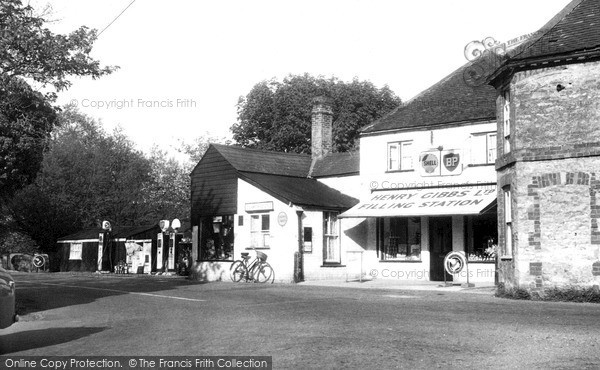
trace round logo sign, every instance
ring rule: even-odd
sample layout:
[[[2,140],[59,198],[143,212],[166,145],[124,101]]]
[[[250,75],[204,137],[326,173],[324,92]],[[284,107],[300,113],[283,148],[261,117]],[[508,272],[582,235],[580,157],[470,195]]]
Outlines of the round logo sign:
[[[44,257],[40,255],[36,255],[33,259],[33,261],[32,262],[35,267],[40,268],[44,266],[45,262],[45,261]]]
[[[433,154],[424,154],[421,160],[421,164],[426,173],[433,173],[438,166],[439,164],[437,156]]]
[[[278,215],[278,224],[281,226],[285,226],[288,220],[287,214],[284,212],[280,212]]]
[[[459,274],[465,267],[467,262],[463,253],[461,252],[449,252],[444,259],[444,266],[446,271],[450,274]]]

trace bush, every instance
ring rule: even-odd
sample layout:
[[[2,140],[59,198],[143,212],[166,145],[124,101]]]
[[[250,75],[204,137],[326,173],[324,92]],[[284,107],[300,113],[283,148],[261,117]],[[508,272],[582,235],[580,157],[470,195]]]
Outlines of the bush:
[[[521,300],[549,301],[570,302],[595,303],[600,303],[600,290],[596,287],[572,287],[558,288],[554,287],[538,291],[531,292],[527,289],[516,287],[507,288],[502,283],[497,286],[496,297]]]
[[[542,298],[541,299],[545,301],[555,301],[578,302],[596,303],[600,303],[600,289],[593,287],[580,288],[574,287],[570,287],[566,288],[550,288],[545,290]]]
[[[524,300],[528,300],[533,299],[529,291],[525,289],[517,287],[506,288],[504,284],[500,283],[497,288],[495,295],[498,297],[511,299]]]

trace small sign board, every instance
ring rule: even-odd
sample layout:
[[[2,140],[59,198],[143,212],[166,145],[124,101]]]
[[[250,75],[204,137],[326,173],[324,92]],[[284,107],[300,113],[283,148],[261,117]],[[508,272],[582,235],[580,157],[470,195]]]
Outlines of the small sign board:
[[[245,203],[245,211],[248,212],[256,212],[271,211],[275,208],[272,201],[264,201],[266,202]]]

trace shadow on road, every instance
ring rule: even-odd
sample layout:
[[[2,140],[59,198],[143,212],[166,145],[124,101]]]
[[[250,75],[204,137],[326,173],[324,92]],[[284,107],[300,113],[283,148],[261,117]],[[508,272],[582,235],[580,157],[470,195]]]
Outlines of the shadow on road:
[[[200,282],[184,279],[138,278],[111,278],[56,275],[52,274],[40,275],[14,274],[17,290],[16,298],[17,313],[22,316],[37,312],[63,307],[90,303],[104,297],[123,295],[133,292],[144,293],[172,291],[179,287],[200,284]]]
[[[84,337],[106,330],[109,327],[81,327],[79,328],[52,328],[26,331],[8,334],[0,336],[0,355],[22,351],[30,349],[39,348],[72,341]]]

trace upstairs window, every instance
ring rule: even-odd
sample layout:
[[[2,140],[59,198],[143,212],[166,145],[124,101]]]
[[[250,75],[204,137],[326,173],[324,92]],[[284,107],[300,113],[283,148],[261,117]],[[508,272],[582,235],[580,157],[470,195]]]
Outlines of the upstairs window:
[[[504,93],[503,116],[503,118],[504,152],[505,154],[511,152],[510,136],[511,138],[511,110],[510,108],[511,104],[511,100],[510,91],[506,90]]]
[[[471,164],[479,165],[480,164],[494,164],[497,156],[496,145],[497,136],[496,132],[491,132],[487,133],[480,133],[472,134],[471,139]]]
[[[388,143],[387,160],[387,171],[413,170],[412,141],[402,141],[398,142]]]

